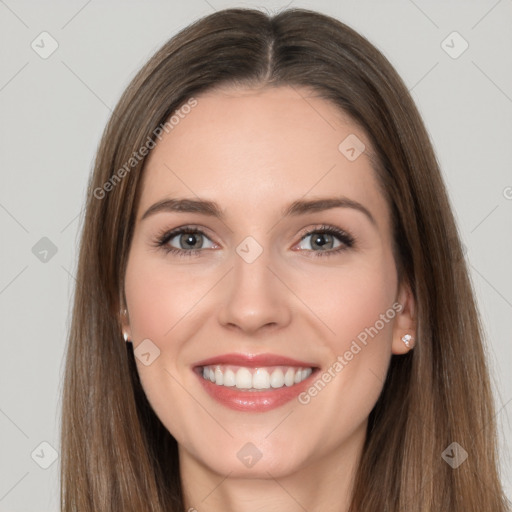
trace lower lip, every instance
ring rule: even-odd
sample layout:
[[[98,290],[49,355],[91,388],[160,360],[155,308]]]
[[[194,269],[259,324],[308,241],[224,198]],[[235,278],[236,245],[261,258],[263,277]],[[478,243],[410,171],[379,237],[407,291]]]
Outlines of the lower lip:
[[[238,411],[259,412],[265,412],[281,406],[295,398],[308,387],[312,378],[317,374],[317,369],[313,369],[312,373],[303,381],[290,387],[286,386],[274,389],[257,391],[244,391],[237,388],[217,385],[203,378],[199,370],[195,372],[205,390],[210,396],[223,405]]]

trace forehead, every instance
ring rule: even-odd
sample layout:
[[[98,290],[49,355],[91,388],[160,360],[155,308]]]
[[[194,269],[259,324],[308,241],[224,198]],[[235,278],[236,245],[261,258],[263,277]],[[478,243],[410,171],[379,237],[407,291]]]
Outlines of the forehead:
[[[228,209],[242,208],[245,212],[260,211],[263,204],[270,211],[303,197],[343,195],[372,207],[376,217],[382,216],[386,207],[370,157],[370,143],[365,133],[332,103],[303,88],[285,86],[274,88],[248,89],[226,88],[209,92],[196,97],[197,104],[185,115],[181,115],[177,124],[158,142],[146,161],[140,207],[141,211],[165,197],[184,196],[196,196],[217,201]],[[354,152],[346,153],[347,146],[353,146],[356,142],[356,156],[364,143],[366,150],[354,159]]]

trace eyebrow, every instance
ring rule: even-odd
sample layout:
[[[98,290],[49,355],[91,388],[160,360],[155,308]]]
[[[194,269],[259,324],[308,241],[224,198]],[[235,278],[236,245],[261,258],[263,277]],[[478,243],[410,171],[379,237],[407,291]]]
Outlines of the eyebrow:
[[[189,198],[168,198],[157,202],[148,208],[142,216],[141,221],[157,213],[166,212],[175,212],[196,213],[214,217],[225,221],[225,214],[216,202],[205,200]],[[338,197],[328,197],[310,200],[296,200],[286,207],[281,213],[283,217],[297,216],[315,212],[323,211],[335,208],[350,208],[358,211],[364,214],[372,224],[377,225],[376,221],[368,209],[358,202],[348,198],[342,196]]]

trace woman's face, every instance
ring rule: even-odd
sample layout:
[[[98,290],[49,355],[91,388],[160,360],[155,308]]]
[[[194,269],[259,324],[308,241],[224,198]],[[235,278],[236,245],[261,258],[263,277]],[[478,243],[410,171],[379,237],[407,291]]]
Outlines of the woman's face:
[[[197,103],[157,144],[148,157],[126,274],[125,290],[128,314],[122,325],[133,342],[141,383],[154,411],[179,444],[181,463],[231,476],[278,477],[332,459],[355,454],[364,440],[367,417],[379,397],[391,355],[408,351],[400,338],[413,328],[413,304],[408,288],[399,288],[392,248],[390,213],[369,160],[370,143],[364,132],[327,101],[307,94],[305,89],[282,87],[271,89],[225,89],[196,96]]]

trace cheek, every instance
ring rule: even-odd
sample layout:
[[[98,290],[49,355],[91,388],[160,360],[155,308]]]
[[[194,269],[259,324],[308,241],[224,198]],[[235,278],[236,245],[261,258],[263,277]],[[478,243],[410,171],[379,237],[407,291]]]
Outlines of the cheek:
[[[331,333],[325,340],[328,345],[329,361],[318,377],[299,399],[311,416],[315,418],[322,431],[321,436],[326,445],[335,445],[339,440],[339,431],[347,435],[356,431],[366,419],[373,408],[382,390],[390,360],[393,327],[396,315],[395,303],[396,295],[396,276],[393,260],[385,257],[381,257],[361,265],[352,265],[343,270],[329,269],[323,278],[317,281],[329,283],[325,293],[309,294],[310,306],[329,328]],[[340,427],[337,432],[331,428],[333,423]]]
[[[192,307],[207,290],[202,291],[204,280],[200,279],[192,272],[185,270],[185,266],[171,268],[165,264],[165,259],[149,257],[141,252],[134,252],[128,263],[125,282],[125,289],[130,320],[130,327],[133,340],[137,342],[146,338],[161,340],[170,336],[173,328],[188,315],[193,313]]]
[[[388,345],[385,351],[390,349],[392,327],[396,313],[392,307],[396,298],[397,278],[393,258],[384,254],[378,254],[374,258],[360,259],[354,258],[353,262],[345,266],[316,269],[314,273],[314,279],[297,280],[297,293],[313,313],[327,328],[329,343],[332,352],[338,355],[348,350],[353,340],[358,340],[364,345],[365,340],[378,339],[384,341],[378,346]],[[365,352],[370,353],[378,349],[367,343]]]
[[[169,267],[165,265],[165,260],[152,257],[135,246],[130,255],[125,278],[125,291],[129,316],[131,336],[136,356],[139,344],[144,340],[149,339],[158,347],[159,355],[146,366],[137,356],[135,360],[142,387],[153,410],[168,430],[182,439],[185,431],[179,418],[172,411],[177,410],[185,410],[191,405],[187,395],[179,383],[181,377],[176,369],[180,364],[180,356],[183,343],[174,334],[174,327],[178,331],[189,317],[191,305],[197,302],[197,287],[186,286],[189,278],[186,271],[176,270],[169,271]]]
[[[368,259],[356,264],[334,270],[326,269],[324,275],[317,274],[318,279],[315,283],[324,283],[323,292],[310,293],[308,298],[311,308],[329,329],[330,333],[325,339],[328,349],[330,363],[323,375],[329,389],[321,392],[323,398],[319,399],[314,407],[320,407],[321,403],[336,402],[342,406],[339,415],[343,416],[350,410],[349,416],[339,420],[346,423],[347,430],[353,428],[369,414],[381,391],[388,368],[391,355],[393,327],[396,316],[396,296],[397,278],[394,261],[390,255],[380,254],[376,257]],[[319,391],[312,389],[312,395],[316,396]],[[304,403],[311,397],[304,396]],[[318,390],[323,389],[322,385],[317,385]],[[305,286],[302,293],[306,293]]]

